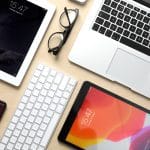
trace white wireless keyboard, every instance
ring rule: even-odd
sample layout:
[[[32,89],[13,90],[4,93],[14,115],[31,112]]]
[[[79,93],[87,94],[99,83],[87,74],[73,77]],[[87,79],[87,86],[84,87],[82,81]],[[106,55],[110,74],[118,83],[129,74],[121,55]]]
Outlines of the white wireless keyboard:
[[[60,118],[69,99],[71,95],[76,84],[76,80],[70,77],[65,75],[62,73],[40,64],[35,71],[27,88],[8,126],[0,142],[0,150],[45,150],[48,144],[53,132],[57,125]]]

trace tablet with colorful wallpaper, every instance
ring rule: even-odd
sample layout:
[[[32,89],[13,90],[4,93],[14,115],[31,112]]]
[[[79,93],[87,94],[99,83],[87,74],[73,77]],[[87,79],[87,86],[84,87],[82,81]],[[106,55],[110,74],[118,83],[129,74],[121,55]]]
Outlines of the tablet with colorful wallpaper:
[[[59,135],[58,139],[63,142],[68,144],[78,149],[97,150],[150,150],[150,111],[121,97],[102,88],[89,82],[85,82],[82,87],[70,112]]]

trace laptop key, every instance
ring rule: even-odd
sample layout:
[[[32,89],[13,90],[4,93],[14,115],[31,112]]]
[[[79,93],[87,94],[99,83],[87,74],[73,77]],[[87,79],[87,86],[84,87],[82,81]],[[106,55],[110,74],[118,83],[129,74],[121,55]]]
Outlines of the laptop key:
[[[123,32],[123,28],[119,27],[118,27],[116,32],[120,34],[124,33]]]
[[[102,8],[102,10],[108,13],[110,13],[111,9],[109,6],[103,5]]]
[[[132,10],[130,14],[131,17],[136,17],[137,13],[137,12]]]
[[[137,7],[134,7],[134,10],[138,12],[141,10]]]
[[[146,24],[145,24],[143,28],[144,30],[149,31],[150,30],[150,26]]]
[[[127,3],[124,1],[122,1],[119,3],[125,6]]]
[[[127,8],[128,6],[131,10],[133,7],[133,5],[131,4],[127,4]]]
[[[143,22],[139,21],[137,25],[139,28],[142,28],[144,24]]]
[[[133,18],[132,18],[130,23],[133,25],[136,25],[137,24],[137,20]]]
[[[144,45],[147,46],[148,46],[149,42],[148,40],[144,39],[143,42]]]
[[[135,40],[136,39],[136,35],[133,33],[130,34],[130,39]]]
[[[110,5],[111,1],[112,0],[105,0],[104,4],[109,5]]]
[[[128,30],[125,30],[123,33],[124,36],[128,37],[130,33]]]
[[[115,31],[117,27],[116,25],[112,24],[110,27],[111,30]]]
[[[142,37],[138,36],[136,39],[137,42],[141,43],[143,39]]]
[[[136,28],[136,27],[132,25],[129,27],[129,31],[134,32],[135,32]]]
[[[104,20],[104,19],[97,17],[95,22],[101,25],[103,24]]]
[[[123,19],[124,15],[123,13],[119,12],[118,16],[117,17],[121,19]]]
[[[117,19],[115,18],[117,17],[111,16],[110,21],[113,23],[115,23]]]
[[[99,17],[103,18],[104,19],[109,20],[110,16],[110,15],[102,11],[99,12]]]
[[[136,18],[139,20],[142,20],[143,19],[143,15],[142,14],[138,14]]]
[[[106,21],[104,23],[104,27],[109,28],[110,24],[110,22]]]
[[[123,11],[124,7],[123,5],[118,5],[117,10],[122,11]]]
[[[129,22],[131,18],[130,16],[126,15],[124,19],[124,21]]]
[[[92,28],[94,31],[98,31],[99,27],[99,25],[95,23],[94,24]]]
[[[150,20],[150,18],[146,17],[144,17],[143,22],[148,24]]]
[[[130,25],[129,23],[125,22],[124,21],[123,27],[126,29],[128,29]]]
[[[111,13],[113,16],[117,16],[118,10],[117,12],[114,8]]]
[[[112,33],[112,31],[108,29],[107,30],[105,34],[106,36],[111,37]]]
[[[144,31],[142,35],[142,37],[147,38],[148,38],[149,34],[148,32]]]
[[[129,14],[130,13],[130,9],[126,7],[124,10],[124,12],[125,14]]]
[[[141,35],[142,34],[142,30],[139,28],[136,29],[136,34]]]
[[[118,19],[116,23],[118,26],[122,26],[123,22],[122,20]]]
[[[120,37],[120,34],[114,32],[112,36],[112,40],[113,39],[117,41],[119,41]]]
[[[125,37],[121,37],[120,41],[121,43],[133,48],[134,49],[138,50],[138,51],[142,52],[147,55],[150,56],[150,49],[146,47],[141,45],[141,44],[136,43],[135,41],[131,41],[131,40]]]
[[[99,32],[99,33],[104,34],[106,30],[106,28],[104,27],[100,27]]]
[[[117,3],[116,2],[112,2],[111,5],[112,8],[116,8],[117,7]]]

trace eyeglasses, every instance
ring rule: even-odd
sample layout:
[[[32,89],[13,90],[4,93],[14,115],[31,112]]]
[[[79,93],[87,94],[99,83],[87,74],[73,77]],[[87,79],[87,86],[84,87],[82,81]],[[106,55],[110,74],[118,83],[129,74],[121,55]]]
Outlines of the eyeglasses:
[[[63,32],[56,32],[51,35],[48,40],[48,52],[52,52],[55,55],[57,55],[60,50],[67,40],[70,33],[75,23],[79,13],[79,10],[77,9],[67,9],[65,6],[64,11],[61,15],[59,19],[59,22],[61,26],[65,29]]]

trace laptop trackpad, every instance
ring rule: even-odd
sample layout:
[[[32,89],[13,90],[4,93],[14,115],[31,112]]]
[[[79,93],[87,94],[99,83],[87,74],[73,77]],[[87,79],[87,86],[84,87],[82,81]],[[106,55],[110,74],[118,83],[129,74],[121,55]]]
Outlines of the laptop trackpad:
[[[118,48],[116,52],[108,69],[107,70],[107,74],[113,78],[111,79],[113,79],[129,87],[134,90],[135,89],[145,93],[150,92],[150,62],[144,60],[138,57],[123,50],[119,48]]]

